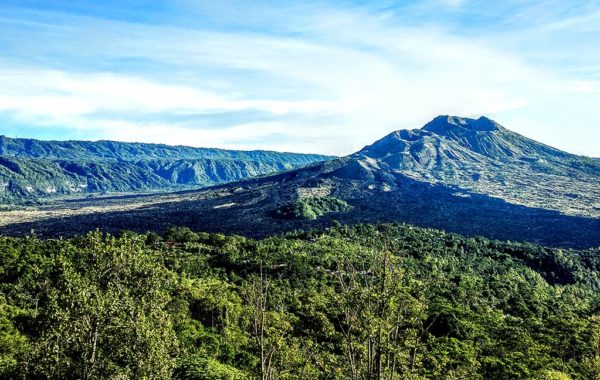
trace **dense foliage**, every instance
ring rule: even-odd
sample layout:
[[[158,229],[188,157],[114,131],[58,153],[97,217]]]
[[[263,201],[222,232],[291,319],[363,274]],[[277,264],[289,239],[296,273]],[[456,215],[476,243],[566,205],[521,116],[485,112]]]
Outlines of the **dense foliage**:
[[[328,196],[326,197],[312,197],[300,198],[293,202],[285,205],[279,208],[272,213],[272,216],[276,218],[297,219],[308,219],[313,220],[321,216],[332,213],[343,212],[352,210],[353,207],[345,201],[334,197]]]
[[[405,225],[363,225],[295,234],[256,241],[236,236],[196,233],[186,228],[171,229],[166,235],[124,233],[117,237],[95,232],[74,239],[0,238],[0,378],[48,378],[309,379],[596,379],[600,377],[599,250],[574,251],[464,237]]]

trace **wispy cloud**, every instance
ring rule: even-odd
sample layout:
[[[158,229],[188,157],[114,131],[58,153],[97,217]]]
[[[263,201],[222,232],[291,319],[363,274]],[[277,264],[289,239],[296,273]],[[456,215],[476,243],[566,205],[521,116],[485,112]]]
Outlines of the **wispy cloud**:
[[[130,112],[133,117],[137,114],[151,113],[180,114],[210,113],[246,110],[260,110],[276,114],[285,114],[295,112],[314,112],[324,109],[326,104],[322,102],[251,99],[238,99],[230,94],[218,94],[188,86],[163,84],[138,77],[105,73],[91,73],[79,74],[42,70],[8,70],[0,72],[0,93],[3,101],[0,105],[0,109],[18,111],[25,115],[58,117],[63,116],[80,116],[105,112]]]
[[[600,122],[600,96],[595,90],[597,85],[583,68],[595,67],[590,56],[568,63],[550,45],[525,48],[527,39],[538,40],[555,29],[531,22],[517,31],[468,23],[468,17],[484,11],[477,1],[431,1],[415,6],[394,7],[313,3],[277,5],[236,8],[226,2],[217,4],[180,2],[160,19],[153,17],[133,21],[99,16],[97,8],[89,14],[42,9],[0,12],[5,22],[0,27],[0,111],[20,124],[51,127],[60,126],[89,131],[89,137],[245,148],[264,148],[346,154],[398,128],[416,128],[440,112],[471,116],[487,114],[519,132],[572,151],[600,155],[595,144],[571,137],[573,130],[600,138],[598,130],[588,126]],[[421,15],[442,6],[462,20],[465,33],[452,21],[430,17],[423,18],[421,23],[406,21],[408,14]],[[502,11],[514,17],[534,11],[520,0]],[[551,11],[545,16],[557,24],[562,21]],[[570,10],[569,20],[587,7]],[[242,20],[238,13],[250,13]]]

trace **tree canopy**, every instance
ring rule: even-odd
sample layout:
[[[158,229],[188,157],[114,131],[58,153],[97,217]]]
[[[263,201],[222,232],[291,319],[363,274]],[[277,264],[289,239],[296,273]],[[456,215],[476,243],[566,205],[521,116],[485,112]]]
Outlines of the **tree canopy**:
[[[0,378],[124,379],[496,379],[600,379],[599,250],[576,251],[458,236],[428,229],[396,224],[343,226],[318,231],[300,232],[256,241],[242,237],[195,232],[185,228],[173,228],[163,236],[125,232],[116,237],[96,231],[73,239],[0,238]]]

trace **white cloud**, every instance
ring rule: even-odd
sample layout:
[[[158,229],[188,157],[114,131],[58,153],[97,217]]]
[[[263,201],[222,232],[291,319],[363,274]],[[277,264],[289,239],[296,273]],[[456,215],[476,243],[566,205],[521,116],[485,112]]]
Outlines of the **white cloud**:
[[[310,9],[310,13],[285,13],[284,20],[278,20],[279,33],[190,29],[171,26],[153,26],[60,15],[30,32],[13,20],[12,28],[20,30],[29,42],[26,53],[40,58],[25,68],[14,58],[0,63],[0,109],[24,121],[45,125],[59,124],[89,131],[93,137],[211,146],[317,151],[340,154],[349,153],[396,129],[419,127],[436,115],[448,113],[470,116],[485,114],[524,134],[549,142],[556,142],[561,148],[593,154],[598,149],[590,142],[575,146],[575,141],[556,131],[563,127],[566,115],[579,114],[577,120],[600,121],[597,84],[565,73],[532,65],[520,51],[511,50],[507,44],[495,44],[500,38],[481,40],[451,33],[441,24],[408,27],[386,13],[372,13],[367,10],[341,10],[330,8]],[[263,121],[244,121],[223,125],[216,123],[209,129],[194,125],[192,115],[241,111],[258,109],[268,115]],[[57,55],[71,66],[52,70],[48,68]],[[447,6],[469,6],[461,1],[449,0]],[[156,121],[148,122],[141,114],[156,116]],[[178,122],[169,122],[171,115],[179,115]]]
[[[600,94],[600,83],[596,81],[588,80],[573,80],[565,83],[564,89],[569,92],[593,94]]]
[[[32,70],[0,70],[0,110],[9,111],[16,111],[22,114],[37,117],[65,117],[104,112],[157,113],[184,113],[217,112],[253,109],[266,111],[275,114],[284,114],[292,112],[313,112],[323,109],[327,104],[319,101],[292,101],[249,99],[236,99],[230,96],[222,95],[185,86],[163,84],[137,77],[98,73],[78,74],[34,69]]]

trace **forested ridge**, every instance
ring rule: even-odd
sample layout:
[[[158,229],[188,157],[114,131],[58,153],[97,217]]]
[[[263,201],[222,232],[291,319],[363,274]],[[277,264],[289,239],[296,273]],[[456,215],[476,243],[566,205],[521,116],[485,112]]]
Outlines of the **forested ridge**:
[[[72,160],[76,161],[84,159],[95,161],[101,160],[124,161],[167,159],[179,160],[184,159],[218,159],[269,162],[279,162],[284,159],[295,164],[304,164],[327,157],[315,154],[302,154],[260,150],[250,150],[246,151],[173,145],[102,140],[98,141],[80,141],[76,140],[62,141],[51,141],[22,138],[11,138],[0,135],[0,155],[10,157],[33,158],[39,158],[55,160]]]
[[[47,141],[31,139],[13,139],[0,135],[0,204],[29,203],[57,196],[110,192],[171,191],[208,186],[235,181],[298,167],[331,158],[327,156],[256,150],[252,151],[228,150],[212,148],[197,148],[185,146],[172,146],[161,144],[133,143],[110,141]]]
[[[181,227],[171,229],[163,236],[125,232],[116,237],[97,232],[69,239],[42,239],[35,237],[0,237],[0,378],[124,379],[474,379],[600,379],[600,249],[577,251],[459,236],[404,224],[344,226],[255,240],[242,237],[196,232]]]

